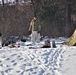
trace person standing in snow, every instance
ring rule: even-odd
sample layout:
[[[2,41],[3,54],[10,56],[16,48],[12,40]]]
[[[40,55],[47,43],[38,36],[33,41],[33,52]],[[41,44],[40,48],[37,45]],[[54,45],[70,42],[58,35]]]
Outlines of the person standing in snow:
[[[35,15],[31,22],[29,28],[29,33],[31,31],[32,32],[31,39],[31,40],[33,43],[41,41],[40,40],[40,33],[41,27],[39,22],[36,16]]]

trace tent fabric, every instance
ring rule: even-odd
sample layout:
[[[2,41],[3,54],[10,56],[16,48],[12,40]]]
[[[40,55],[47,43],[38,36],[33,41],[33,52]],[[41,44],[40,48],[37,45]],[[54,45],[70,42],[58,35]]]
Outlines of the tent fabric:
[[[71,37],[69,38],[64,42],[62,44],[70,46],[76,46],[76,28],[75,30]]]

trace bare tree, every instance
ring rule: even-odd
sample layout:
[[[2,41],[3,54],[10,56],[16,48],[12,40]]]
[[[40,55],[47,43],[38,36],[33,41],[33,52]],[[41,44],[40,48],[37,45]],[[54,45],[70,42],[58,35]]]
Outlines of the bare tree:
[[[66,22],[65,31],[67,31],[66,34],[68,38],[68,34],[72,32],[70,31],[72,27],[71,26],[71,11],[72,13],[71,2],[72,4],[71,0],[67,0],[67,1],[66,5],[67,3],[66,7]]]
[[[2,5],[4,8],[4,0],[2,0]]]

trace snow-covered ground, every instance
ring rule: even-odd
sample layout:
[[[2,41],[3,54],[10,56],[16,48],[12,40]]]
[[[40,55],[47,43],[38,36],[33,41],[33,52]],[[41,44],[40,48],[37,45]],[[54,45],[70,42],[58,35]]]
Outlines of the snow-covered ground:
[[[38,48],[34,48],[34,49],[29,46],[22,46],[18,48],[14,48],[4,47],[1,49],[0,50],[0,75],[76,75],[76,70],[75,72],[76,66],[76,47],[63,45],[58,44],[57,47],[58,48],[40,48],[38,47],[42,44],[37,44],[33,47],[37,47]],[[57,41],[58,43],[58,41],[60,42],[62,41],[60,41],[56,39]]]
[[[68,46],[64,46],[64,51],[62,55],[63,59],[61,68],[62,74],[63,75],[76,75],[76,45],[75,47],[71,46],[70,47]]]

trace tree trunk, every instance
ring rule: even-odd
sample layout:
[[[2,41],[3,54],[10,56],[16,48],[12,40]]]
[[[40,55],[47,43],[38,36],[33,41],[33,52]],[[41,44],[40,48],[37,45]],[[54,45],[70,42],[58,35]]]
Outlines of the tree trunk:
[[[65,28],[66,36],[69,37],[71,35],[69,35],[71,32],[71,27],[72,29],[71,22],[71,10],[72,12],[71,5],[71,0],[67,0],[66,11],[66,24]]]
[[[4,7],[5,3],[4,5],[4,0],[2,0],[2,6],[3,6],[2,10],[3,20],[5,17],[5,12],[6,14],[5,9],[5,5]]]
[[[4,8],[4,0],[2,0],[2,5]]]
[[[67,41],[63,43],[64,45],[75,46],[76,46],[76,28],[75,30],[71,37],[67,39]]]

